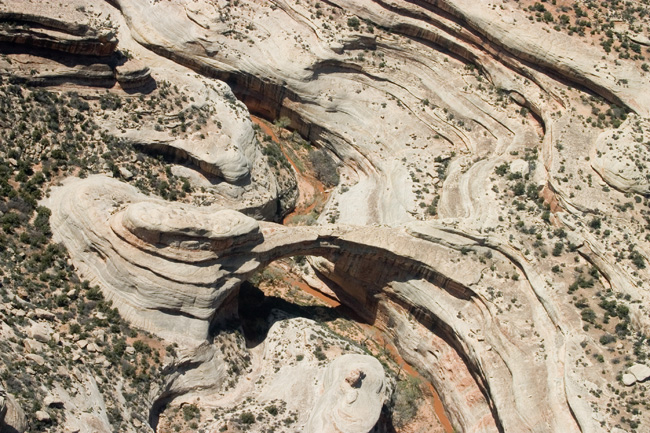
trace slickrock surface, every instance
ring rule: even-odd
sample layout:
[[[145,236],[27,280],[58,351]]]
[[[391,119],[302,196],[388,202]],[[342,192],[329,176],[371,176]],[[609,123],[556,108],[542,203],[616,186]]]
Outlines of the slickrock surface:
[[[206,208],[197,208],[180,204],[171,207],[161,200],[149,199],[130,186],[104,176],[94,176],[84,180],[74,180],[54,191],[50,198],[54,224],[65,228],[56,238],[77,252],[72,254],[79,270],[90,280],[110,289],[105,295],[113,300],[123,316],[138,326],[178,342],[206,338],[209,326],[215,310],[230,294],[233,283],[228,281],[228,274],[246,263],[223,264],[218,261],[220,251],[242,242],[251,242],[260,237],[257,221],[235,211]],[[102,252],[98,254],[87,254],[91,251]],[[223,281],[223,288],[216,284]]]
[[[323,380],[324,391],[316,403],[306,427],[306,432],[328,432],[358,433],[371,431],[377,422],[385,396],[384,370],[377,359],[366,355],[355,355],[349,354],[338,357],[329,365]]]
[[[648,142],[647,127],[647,122],[632,116],[625,124],[618,129],[604,132],[596,139],[594,149],[591,153],[593,160],[592,166],[604,180],[608,184],[624,192],[631,192],[641,194],[650,194],[650,178],[648,178],[648,161],[646,143]]]
[[[25,415],[22,409],[11,394],[7,393],[3,387],[0,387],[0,431],[15,432],[21,433],[25,431],[27,427],[26,422]]]
[[[47,2],[32,0],[4,0],[0,2],[0,91],[0,177],[4,200],[0,201],[2,288],[0,347],[7,355],[1,379],[17,389],[41,373],[51,379],[38,389],[63,401],[63,408],[29,404],[28,428],[76,431],[92,424],[94,431],[262,431],[268,421],[276,431],[434,431],[426,424],[404,427],[395,412],[408,377],[361,353],[363,348],[336,340],[308,319],[286,318],[260,325],[260,336],[241,336],[240,300],[247,281],[284,279],[264,272],[271,263],[291,257],[336,306],[332,310],[382,333],[399,359],[437,390],[451,432],[643,432],[650,427],[647,385],[650,344],[650,215],[648,158],[650,110],[649,11],[645,2],[405,0],[238,0],[131,0]],[[296,226],[276,225],[305,196],[297,191],[308,177],[327,203],[302,203]],[[127,332],[119,317],[140,330]],[[128,409],[133,399],[142,413]]]
[[[378,311],[390,317],[385,325],[394,331],[390,323],[400,323],[403,309],[414,312],[420,324],[406,324],[393,338],[415,364],[433,378],[433,369],[443,366],[435,362],[423,362],[420,346],[408,347],[409,335],[442,319],[446,325],[445,337],[452,346],[459,345],[468,358],[470,373],[476,375],[471,405],[455,388],[448,393],[459,413],[454,420],[469,431],[496,430],[496,424],[534,430],[539,424],[552,428],[579,429],[570,411],[585,416],[585,408],[570,398],[584,386],[569,375],[557,377],[554,372],[565,362],[563,355],[567,344],[575,344],[577,321],[568,319],[559,331],[558,304],[534,270],[516,262],[518,253],[494,249],[492,261],[501,269],[521,265],[528,278],[504,290],[507,299],[521,298],[529,307],[496,312],[477,300],[485,298],[496,278],[484,274],[460,249],[490,246],[490,239],[476,240],[421,223],[410,225],[408,229],[371,227],[284,227],[269,223],[256,222],[236,212],[169,204],[144,196],[126,184],[100,175],[74,181],[53,190],[49,202],[57,239],[67,247],[80,272],[89,280],[100,284],[127,320],[164,338],[184,344],[205,339],[212,321],[221,317],[220,307],[252,272],[277,259],[298,254],[324,256],[331,267],[321,264],[321,270],[342,288],[335,295],[368,321],[379,324]],[[486,383],[499,418],[491,421],[487,401],[476,402],[480,383]],[[528,323],[537,332],[521,334],[512,342],[512,331]],[[554,341],[540,353],[534,349],[542,341]],[[535,409],[523,402],[532,398],[531,389],[536,390]],[[572,387],[568,395],[564,386]]]
[[[44,14],[42,9],[35,7],[35,3],[27,2],[23,5],[13,4],[5,5],[0,13],[0,23],[2,23],[2,31],[0,31],[0,42],[16,44],[24,44],[32,47],[49,49],[77,55],[104,56],[111,55],[115,50],[118,42],[110,28],[93,28],[87,23],[61,20]]]
[[[204,345],[198,355],[178,361],[179,365],[202,362],[203,366],[210,365],[208,369],[190,369],[174,377],[165,391],[167,395],[178,393],[180,404],[195,404],[209,408],[215,416],[205,428],[217,430],[226,426],[236,425],[236,420],[246,413],[258,413],[260,422],[248,425],[249,431],[263,432],[266,427],[283,428],[281,421],[290,416],[292,428],[304,431],[334,431],[367,432],[377,424],[382,407],[387,402],[390,383],[379,361],[365,354],[312,320],[301,318],[290,318],[275,310],[263,345],[247,350],[237,345],[237,340],[225,335],[218,337],[213,345]],[[365,371],[364,383],[353,389],[344,381],[351,368]],[[162,432],[172,428],[174,420],[165,414],[157,423]],[[224,390],[214,385],[218,380],[232,383]],[[233,365],[240,370],[241,379],[231,377]],[[249,360],[235,358],[246,353]]]
[[[647,380],[650,376],[650,367],[640,364],[636,364],[631,367],[630,367],[628,371],[635,377],[637,381],[641,382]]]

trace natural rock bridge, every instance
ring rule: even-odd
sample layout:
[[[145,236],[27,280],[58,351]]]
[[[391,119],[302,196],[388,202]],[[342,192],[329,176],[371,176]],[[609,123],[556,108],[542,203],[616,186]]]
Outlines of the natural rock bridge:
[[[400,228],[335,226],[313,227],[285,227],[274,223],[260,222],[232,210],[172,203],[143,195],[133,187],[101,175],[82,180],[73,180],[54,190],[49,199],[55,237],[66,245],[79,273],[98,285],[128,321],[167,339],[185,344],[205,341],[212,323],[219,320],[221,307],[232,303],[240,283],[278,258],[299,255],[321,256],[317,269],[336,284],[336,295],[368,322],[387,331],[404,358],[425,374],[440,390],[453,424],[467,431],[496,431],[502,429],[522,431],[578,431],[578,423],[591,422],[583,416],[579,399],[570,398],[581,390],[564,364],[565,353],[578,343],[570,330],[556,325],[559,311],[551,294],[516,251],[494,246],[488,238],[475,239],[426,223],[414,223]],[[528,308],[499,308],[490,293],[497,286],[505,298],[528,304]],[[490,269],[505,273],[523,271],[525,278],[503,284]]]

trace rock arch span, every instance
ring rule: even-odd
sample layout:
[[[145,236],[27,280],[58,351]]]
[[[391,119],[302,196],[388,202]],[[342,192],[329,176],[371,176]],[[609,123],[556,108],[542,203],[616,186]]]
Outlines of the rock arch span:
[[[52,223],[55,239],[65,244],[80,274],[101,287],[106,297],[112,300],[126,320],[167,340],[197,346],[207,338],[211,323],[219,319],[220,309],[235,297],[240,283],[257,270],[282,257],[298,255],[321,256],[316,268],[339,287],[335,291],[341,302],[356,310],[363,318],[388,332],[404,359],[419,369],[439,390],[453,424],[463,431],[481,432],[496,431],[581,431],[592,419],[576,397],[582,391],[565,366],[565,355],[578,342],[566,323],[561,327],[556,323],[557,305],[515,252],[492,247],[490,238],[476,239],[430,223],[413,223],[400,227],[355,227],[347,226],[289,227],[254,220],[236,211],[214,207],[199,208],[145,196],[131,186],[104,176],[70,180],[52,191],[47,204],[52,210]],[[492,294],[496,287],[508,299],[517,299],[506,310]],[[522,273],[527,279],[499,280],[498,272]]]

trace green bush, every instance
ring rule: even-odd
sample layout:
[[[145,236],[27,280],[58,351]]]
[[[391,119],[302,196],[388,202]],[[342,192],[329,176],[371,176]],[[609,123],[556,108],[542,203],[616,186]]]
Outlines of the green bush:
[[[276,416],[279,412],[277,406],[273,405],[270,405],[265,408],[266,411],[273,416]]]
[[[317,178],[324,184],[330,187],[338,185],[340,179],[337,165],[327,152],[322,149],[318,150],[313,150],[309,152],[309,159]]]
[[[15,212],[11,211],[4,214],[0,219],[0,223],[3,229],[7,233],[13,233],[14,229],[15,229],[21,226],[22,220],[21,216]]]
[[[596,320],[596,315],[594,311],[590,308],[585,308],[587,309],[582,310],[581,315],[582,319],[587,322],[592,323]]]
[[[255,417],[252,413],[247,411],[242,413],[239,418],[240,423],[247,425],[249,425],[255,423]]]
[[[633,250],[629,253],[628,257],[638,269],[643,269],[646,267],[644,258],[638,251],[634,250]]]
[[[616,341],[616,337],[612,335],[606,334],[604,335],[602,335],[599,340],[601,344],[606,345],[612,343]]]
[[[525,194],[526,192],[525,184],[522,182],[520,181],[516,183],[512,189],[513,192],[515,196],[520,196]]]
[[[47,236],[51,236],[51,230],[49,222],[49,219],[51,215],[51,211],[47,208],[40,205],[37,209],[37,215],[34,221],[34,227]]]
[[[186,422],[191,420],[195,418],[200,418],[200,410],[196,405],[192,404],[187,404],[189,405],[184,405],[182,409],[183,411],[183,417]]]
[[[103,299],[103,295],[100,290],[98,286],[94,286],[87,291],[86,294],[87,299],[94,301],[98,301]]]
[[[594,229],[597,230],[601,228],[601,219],[597,217],[595,217],[589,222],[589,226]]]
[[[358,31],[359,30],[360,22],[358,18],[356,17],[352,17],[347,20],[347,26],[351,28]]]
[[[509,171],[509,165],[508,163],[504,163],[496,167],[495,172],[498,175],[502,177],[506,175]]]
[[[397,382],[397,384],[392,403],[393,407],[393,421],[397,427],[402,427],[415,417],[418,411],[420,403],[422,399],[421,380],[414,377],[410,377],[404,380]]]
[[[327,359],[327,357],[320,346],[314,350],[314,354],[318,361],[323,361]]]

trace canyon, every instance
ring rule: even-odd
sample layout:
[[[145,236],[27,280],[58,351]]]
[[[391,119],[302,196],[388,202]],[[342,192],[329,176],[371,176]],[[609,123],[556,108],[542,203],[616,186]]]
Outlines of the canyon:
[[[6,431],[110,431],[503,432],[643,432],[650,423],[646,393],[650,345],[648,165],[650,105],[646,3],[594,2],[339,0],[147,0],[71,1],[0,0],[1,153],[2,293],[0,343],[3,353],[1,418]]]

